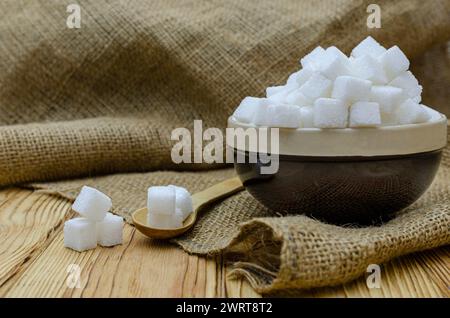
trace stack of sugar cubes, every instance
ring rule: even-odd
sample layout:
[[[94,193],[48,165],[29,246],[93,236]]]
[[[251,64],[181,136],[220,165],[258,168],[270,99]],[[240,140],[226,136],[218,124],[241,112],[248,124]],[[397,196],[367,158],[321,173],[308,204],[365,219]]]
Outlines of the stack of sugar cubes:
[[[72,206],[73,210],[82,216],[74,218],[65,222],[64,227],[64,246],[80,252],[91,249],[96,248],[97,244],[106,247],[122,244],[123,238],[123,230],[124,222],[122,218],[108,212],[112,206],[112,201],[108,196],[96,189],[88,186],[83,186],[80,192]]]
[[[235,111],[233,115],[235,119],[241,122],[260,126],[294,128],[329,128],[370,127],[421,123],[440,117],[439,113],[426,106],[420,104],[422,88],[415,77],[409,70],[409,60],[397,45],[386,49],[370,36],[353,48],[350,58],[334,46],[326,48],[318,47],[300,60],[302,69],[290,75],[285,85],[266,88],[266,98],[246,97]]]
[[[172,185],[166,186],[153,186],[148,189],[147,212],[148,210],[147,219],[148,225],[155,228],[166,229],[170,229],[182,227],[184,221],[193,210],[192,199],[190,193],[185,188]]]

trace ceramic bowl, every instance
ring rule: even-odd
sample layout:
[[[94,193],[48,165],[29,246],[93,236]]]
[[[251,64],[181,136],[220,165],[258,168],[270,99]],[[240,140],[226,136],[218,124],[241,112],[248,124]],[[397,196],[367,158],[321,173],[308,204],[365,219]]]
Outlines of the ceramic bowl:
[[[398,211],[412,204],[424,193],[433,181],[440,163],[442,150],[447,142],[447,118],[438,112],[432,121],[427,123],[371,128],[322,129],[314,128],[288,129],[279,128],[279,160],[278,171],[272,174],[262,173],[262,167],[269,165],[258,159],[250,162],[248,155],[258,153],[258,147],[247,143],[243,145],[233,145],[227,140],[228,146],[232,148],[235,155],[235,169],[249,193],[266,207],[284,214],[304,214],[323,221],[335,224],[358,224],[365,225],[376,224],[388,220]],[[231,116],[228,121],[228,127],[239,128],[254,128],[258,131],[262,128],[239,122]],[[238,154],[245,157],[245,162],[236,160]]]

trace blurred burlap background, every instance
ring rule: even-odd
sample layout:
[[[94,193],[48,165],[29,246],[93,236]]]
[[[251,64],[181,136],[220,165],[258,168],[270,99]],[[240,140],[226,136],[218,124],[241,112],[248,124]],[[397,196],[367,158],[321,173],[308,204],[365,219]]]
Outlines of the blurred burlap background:
[[[366,28],[366,8],[371,1],[169,1],[98,1],[78,1],[82,9],[82,29],[72,30],[66,27],[66,6],[74,1],[30,0],[2,0],[0,7],[0,185],[24,184],[73,199],[83,184],[94,185],[112,197],[115,212],[129,219],[130,211],[145,205],[147,186],[172,183],[182,185],[195,192],[233,175],[233,169],[207,165],[173,165],[170,158],[170,131],[176,127],[191,127],[194,119],[203,119],[205,127],[225,127],[227,118],[242,98],[248,95],[261,96],[266,86],[282,83],[290,73],[297,69],[299,58],[318,45],[336,45],[347,53],[369,33],[386,46],[397,44],[413,59],[412,69],[424,86],[424,103],[448,113],[450,64],[446,43],[450,37],[450,0],[421,1],[376,1],[382,7],[382,29],[370,30]],[[205,213],[193,231],[174,241],[188,252],[203,254],[224,252],[234,264],[234,274],[245,276],[257,291],[266,293],[342,283],[363,274],[370,263],[381,263],[399,255],[450,243],[450,153],[447,148],[442,166],[434,184],[423,198],[386,225],[372,228],[345,228],[324,224],[303,216],[277,217],[276,212],[265,209],[245,192],[221,202]]]

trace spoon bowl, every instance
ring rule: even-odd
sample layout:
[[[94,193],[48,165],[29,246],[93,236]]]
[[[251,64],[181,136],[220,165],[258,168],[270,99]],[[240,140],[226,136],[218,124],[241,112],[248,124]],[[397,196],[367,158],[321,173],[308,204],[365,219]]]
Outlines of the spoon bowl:
[[[136,210],[132,215],[132,221],[136,228],[143,234],[148,237],[158,239],[167,239],[179,236],[189,230],[196,222],[202,209],[214,202],[227,197],[244,189],[243,185],[239,178],[235,177],[224,181],[195,194],[192,196],[193,206],[193,211],[184,221],[182,227],[176,228],[157,228],[150,226],[147,222],[147,216],[148,212],[146,207]]]

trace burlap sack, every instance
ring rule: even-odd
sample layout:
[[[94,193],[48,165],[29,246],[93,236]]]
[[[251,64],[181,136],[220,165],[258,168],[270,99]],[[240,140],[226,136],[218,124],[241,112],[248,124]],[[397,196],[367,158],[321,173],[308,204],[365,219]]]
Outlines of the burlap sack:
[[[73,199],[83,184],[91,184],[113,197],[115,212],[129,219],[129,212],[145,204],[145,190],[150,185],[173,183],[183,185],[195,192],[233,175],[232,168],[212,170],[210,165],[174,165],[170,158],[170,132],[175,127],[191,127],[193,119],[203,119],[205,127],[224,127],[227,118],[244,95],[262,95],[266,86],[281,83],[298,67],[298,59],[317,45],[336,45],[348,53],[354,45],[370,33],[386,46],[397,44],[411,57],[420,56],[435,44],[444,43],[450,36],[450,1],[377,1],[382,9],[382,29],[369,31],[366,27],[368,1],[194,1],[80,1],[82,12],[82,29],[67,29],[66,24],[66,7],[71,1],[30,1],[25,3],[9,0],[0,2],[0,11],[6,13],[0,22],[0,186],[34,181],[30,186]],[[437,179],[432,188],[422,199],[394,220],[382,227],[358,229],[326,225],[302,216],[281,217],[259,205],[246,191],[231,197],[206,212],[192,231],[174,241],[188,252],[206,254],[224,251],[235,267],[234,274],[245,276],[259,292],[270,292],[336,284],[352,279],[363,273],[368,263],[379,263],[399,255],[449,243],[449,155],[447,151]],[[65,178],[80,178],[67,181],[48,182]]]

